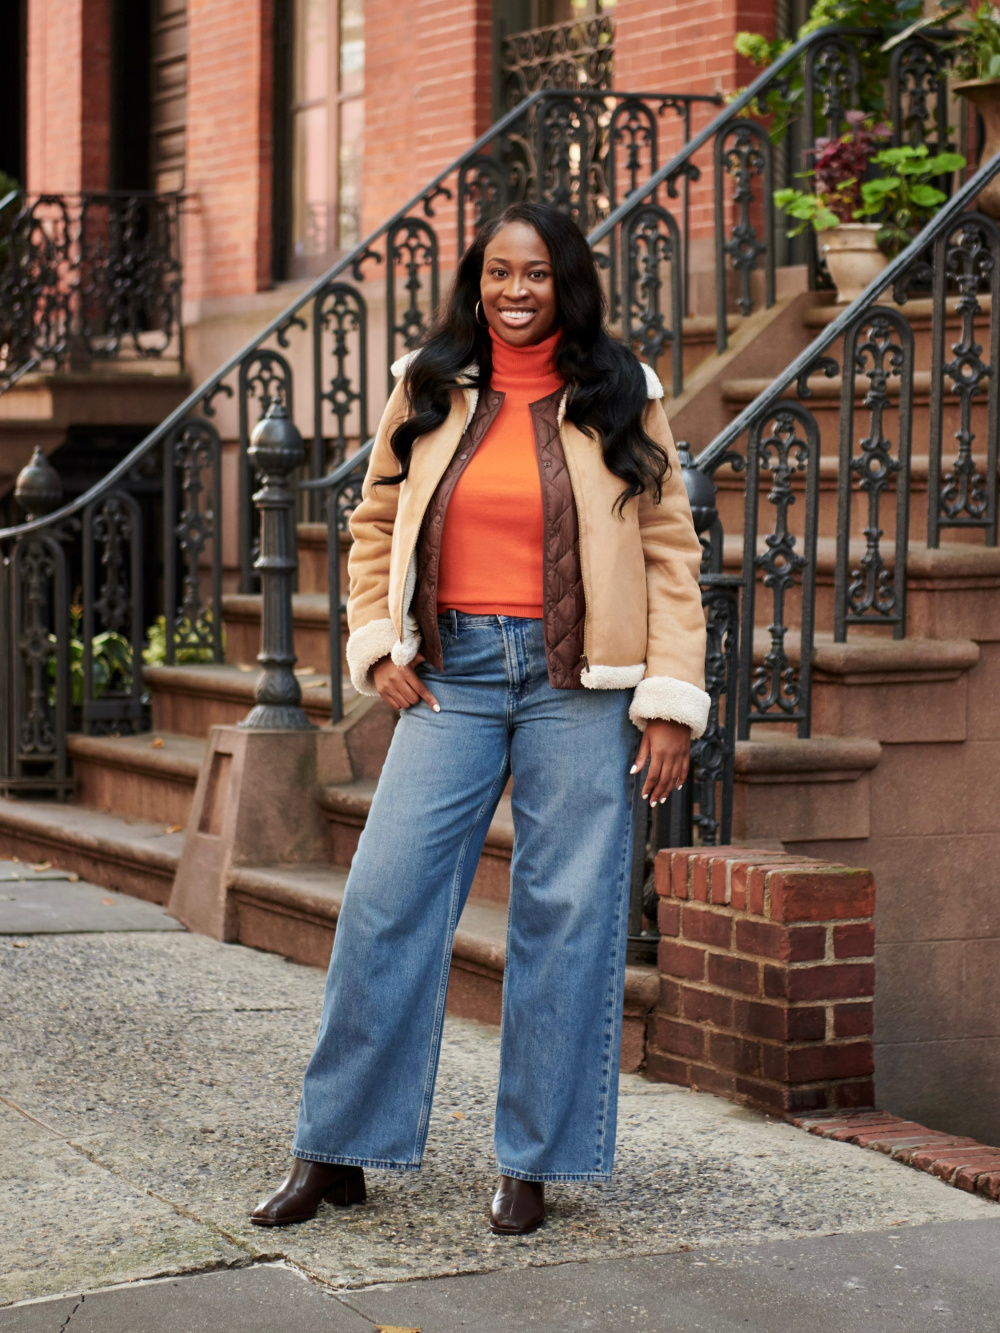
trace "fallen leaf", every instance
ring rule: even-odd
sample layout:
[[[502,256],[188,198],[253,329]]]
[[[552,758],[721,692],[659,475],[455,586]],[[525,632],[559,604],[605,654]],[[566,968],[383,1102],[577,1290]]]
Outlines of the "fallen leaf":
[[[301,688],[304,689],[314,689],[326,687],[327,682],[324,680],[318,680],[316,681],[311,681],[304,684]]]
[[[310,676],[316,674],[316,670],[315,667],[308,666],[306,667],[299,667],[294,669],[294,674],[297,676]]]
[[[257,669],[253,664],[237,663],[237,669],[242,672],[251,672]]]
[[[42,872],[52,868],[52,863],[49,861],[39,862],[41,863],[30,864],[29,868],[35,872]]]
[[[387,1326],[381,1325],[376,1327],[376,1333],[421,1333],[420,1329],[416,1328],[397,1326]]]
[[[154,748],[158,749],[164,747],[164,741],[162,737],[157,737],[150,742],[150,748]]]
[[[115,901],[113,898],[105,898],[101,900],[103,905],[114,905]]]
[[[78,882],[80,878],[79,874],[75,872],[68,872],[66,877],[69,882]]]
[[[466,1117],[464,1113],[460,1112],[451,1113],[451,1117],[460,1120],[464,1120]]]
[[[28,942],[24,941],[14,941],[12,947],[17,948],[25,948],[29,947]]]
[[[170,834],[182,831],[182,825],[178,824],[172,824],[174,825],[165,826],[164,833]]]

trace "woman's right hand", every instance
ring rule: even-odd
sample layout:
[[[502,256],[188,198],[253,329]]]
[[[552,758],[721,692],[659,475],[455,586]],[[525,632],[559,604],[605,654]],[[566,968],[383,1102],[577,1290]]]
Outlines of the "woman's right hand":
[[[436,712],[440,712],[440,705],[421,679],[414,668],[426,659],[419,652],[411,664],[401,667],[396,665],[389,655],[381,659],[372,667],[372,678],[379,695],[390,707],[401,710],[408,709],[422,699]]]

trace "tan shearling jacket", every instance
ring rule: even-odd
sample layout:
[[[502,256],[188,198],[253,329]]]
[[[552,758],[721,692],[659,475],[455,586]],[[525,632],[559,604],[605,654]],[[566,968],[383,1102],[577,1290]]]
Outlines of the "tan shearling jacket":
[[[582,686],[593,689],[633,688],[630,718],[640,728],[656,717],[685,723],[696,738],[706,730],[710,700],[704,689],[705,623],[698,580],[701,555],[677,454],[662,403],[663,389],[652,370],[645,367],[650,400],[644,421],[646,431],[667,451],[671,467],[658,505],[646,493],[628,502],[620,518],[614,508],[624,482],[606,468],[600,444],[564,419],[565,397],[559,412],[559,432],[577,510],[580,564],[585,598]],[[478,396],[475,387],[454,391],[450,415],[440,427],[415,443],[407,479],[399,486],[378,485],[376,479],[399,471],[389,440],[408,409],[401,379],[389,400],[378,429],[359,504],[352,515],[347,657],[353,684],[360,693],[375,694],[371,668],[388,654],[398,666],[411,662],[420,648],[420,635],[413,609],[418,577],[417,552],[425,512],[474,415]],[[393,365],[393,374],[402,376],[408,357]]]

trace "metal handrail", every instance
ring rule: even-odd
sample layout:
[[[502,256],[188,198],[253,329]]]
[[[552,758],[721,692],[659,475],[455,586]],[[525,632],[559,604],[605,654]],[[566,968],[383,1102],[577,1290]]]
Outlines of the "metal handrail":
[[[1000,152],[975,173],[919,233],[860,294],[835,317],[804,351],[799,354],[774,381],[732,420],[729,424],[695,459],[695,467],[708,472],[760,414],[775,404],[793,384],[800,380],[812,369],[821,353],[846,332],[857,318],[858,314],[882,292],[896,283],[939,236],[943,234],[991,180],[1000,173]]]
[[[372,244],[422,203],[429,216],[433,216],[433,200],[446,179],[467,159],[477,154],[533,106],[551,94],[542,88],[532,94],[503,116],[392,215],[338,260],[303,292],[194,390],[117,465],[85,493],[53,512],[29,522],[0,530],[1,543],[59,523],[74,516],[129,475],[135,466],[181,422],[220,386],[248,355],[281,330],[329,283],[346,271],[356,269],[368,255]]]

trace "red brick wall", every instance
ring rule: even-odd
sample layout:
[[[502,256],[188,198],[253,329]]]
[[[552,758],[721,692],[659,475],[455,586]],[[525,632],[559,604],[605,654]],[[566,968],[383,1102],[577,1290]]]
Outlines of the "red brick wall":
[[[27,127],[27,186],[28,190],[73,193],[82,189],[106,189],[109,183],[110,137],[110,0],[28,0]]]
[[[364,230],[374,229],[487,128],[491,121],[492,6],[489,0],[418,0],[404,7],[388,0],[370,0],[365,9],[366,57],[365,86],[365,164],[363,208]]]
[[[647,1069],[654,1077],[703,1089],[781,1113],[873,1105],[872,997],[874,990],[874,882],[869,872],[817,861],[804,861],[773,852],[731,847],[699,852],[690,849],[660,852],[655,868],[659,906],[661,996],[647,1053]]]
[[[186,188],[191,197],[186,225],[185,296],[200,299],[251,293],[270,284],[271,126],[271,0],[188,0],[188,114]]]

